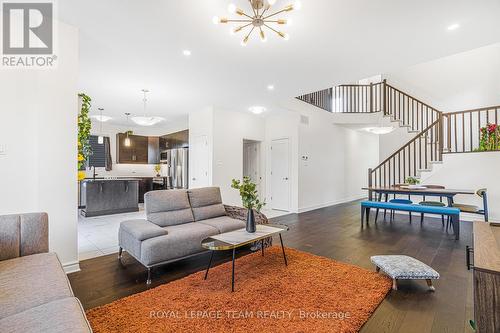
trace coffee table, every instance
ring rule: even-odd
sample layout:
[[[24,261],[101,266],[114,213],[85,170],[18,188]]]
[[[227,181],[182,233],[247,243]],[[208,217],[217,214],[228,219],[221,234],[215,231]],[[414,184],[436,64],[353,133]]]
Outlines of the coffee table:
[[[264,239],[275,235],[279,235],[283,255],[285,264],[287,267],[287,261],[281,233],[290,230],[286,225],[259,225],[256,226],[256,233],[248,233],[244,228],[210,237],[202,241],[202,247],[211,251],[210,260],[204,277],[205,281],[208,277],[208,273],[212,263],[214,252],[217,251],[232,250],[232,274],[231,289],[234,293],[235,253],[236,255],[236,249],[255,242],[261,241],[262,252],[262,256],[264,256]]]

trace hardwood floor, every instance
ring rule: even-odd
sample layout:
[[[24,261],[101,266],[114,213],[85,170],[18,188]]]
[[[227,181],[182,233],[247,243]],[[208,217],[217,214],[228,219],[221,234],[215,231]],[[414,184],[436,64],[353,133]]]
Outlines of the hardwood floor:
[[[401,281],[397,292],[391,291],[360,332],[420,332],[471,332],[468,321],[473,317],[472,288],[472,273],[465,268],[465,245],[472,245],[472,223],[462,221],[460,241],[455,241],[452,232],[446,233],[442,227],[440,219],[426,219],[421,227],[418,217],[413,219],[413,223],[409,224],[407,215],[397,215],[394,222],[384,221],[379,216],[379,222],[374,225],[372,213],[369,227],[360,228],[360,210],[358,201],[321,209],[305,213],[288,215],[272,219],[273,223],[287,224],[291,230],[284,235],[285,246],[357,265],[371,270],[374,269],[369,256],[379,254],[403,254],[412,256],[430,265],[441,274],[441,279],[435,282],[436,293],[427,292],[425,281]],[[80,263],[82,271],[69,275],[74,292],[86,309],[105,304],[126,296],[146,290],[145,277],[145,269],[133,259],[125,254],[124,258],[125,268],[120,267],[115,254],[84,261]],[[209,254],[167,265],[154,271],[152,288],[206,268]],[[231,259],[229,254],[215,260],[217,264]]]

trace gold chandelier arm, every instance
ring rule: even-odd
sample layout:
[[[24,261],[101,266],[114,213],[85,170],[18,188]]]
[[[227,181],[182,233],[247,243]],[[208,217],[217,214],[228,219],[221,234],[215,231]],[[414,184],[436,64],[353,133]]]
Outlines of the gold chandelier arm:
[[[258,16],[258,14],[253,6],[252,0],[248,0],[252,9],[253,12],[255,16]]]
[[[270,8],[269,4],[267,7],[266,6],[260,16],[263,16]]]
[[[263,25],[265,26],[269,29],[273,31],[279,35],[281,36],[280,32],[266,24]]]
[[[248,34],[247,34],[246,38],[249,38],[253,31],[254,31],[255,27],[254,25]]]
[[[283,9],[267,16],[262,18],[264,20],[268,19],[269,18],[277,15],[284,12],[288,11],[287,9]]]
[[[246,23],[250,22],[250,23],[254,21],[252,20],[246,20],[240,19],[242,20],[234,19],[228,19],[227,22],[238,22],[242,23],[240,22]]]
[[[244,16],[252,20],[253,20],[253,17],[249,15],[245,14],[247,13],[242,12],[240,15]]]
[[[236,33],[239,32],[244,29],[251,25],[252,25],[251,21],[250,23],[237,27],[235,28],[237,29],[232,30]]]

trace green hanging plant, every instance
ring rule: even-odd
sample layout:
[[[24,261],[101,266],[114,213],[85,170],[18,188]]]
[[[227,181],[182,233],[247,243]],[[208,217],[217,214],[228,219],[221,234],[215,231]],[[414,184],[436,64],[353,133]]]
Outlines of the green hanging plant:
[[[89,114],[91,106],[91,98],[87,95],[83,93],[78,94],[82,101],[82,105],[78,117],[78,170],[82,169],[85,164],[85,162],[92,154],[92,150],[89,142],[91,129],[92,126]]]

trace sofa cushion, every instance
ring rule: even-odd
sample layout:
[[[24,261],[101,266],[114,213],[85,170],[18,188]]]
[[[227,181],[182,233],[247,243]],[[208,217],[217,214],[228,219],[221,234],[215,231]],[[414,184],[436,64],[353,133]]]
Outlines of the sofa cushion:
[[[182,257],[201,252],[205,249],[201,248],[201,243],[204,239],[219,233],[218,229],[208,225],[196,222],[179,225],[171,226],[164,228],[168,231],[167,235],[157,237],[145,240],[141,244],[141,255],[140,262],[147,266],[174,259],[182,258]]]
[[[164,190],[160,191],[153,191],[145,193],[145,209],[148,221],[163,227],[186,223],[194,221],[193,215],[190,204],[187,192],[186,190]]]
[[[222,201],[219,187],[205,187],[207,188],[192,189],[188,191],[189,198],[191,205],[195,221],[213,218],[226,215],[225,209],[222,203]]]
[[[140,219],[132,220],[124,221],[120,223],[119,231],[127,232],[136,239],[140,241],[151,238],[168,234],[167,230],[157,225],[146,220]]]
[[[246,223],[240,220],[234,219],[230,217],[226,216],[222,216],[214,218],[199,221],[198,223],[206,224],[216,228],[218,229],[219,233],[223,233],[236,230],[239,229],[245,228],[246,224]]]
[[[69,297],[43,304],[11,316],[4,318],[0,320],[0,332],[5,333],[16,333],[20,332],[27,333],[37,333],[41,332],[62,333],[71,332],[73,333],[88,332],[92,331],[79,301],[74,297]]]
[[[56,255],[52,253],[44,253],[7,260],[0,262],[0,319],[26,310],[33,307],[66,297],[72,297],[73,295],[68,279]]]
[[[10,259],[33,254],[48,252],[48,217],[46,213],[30,213],[28,214],[8,215],[0,216],[0,260]]]

